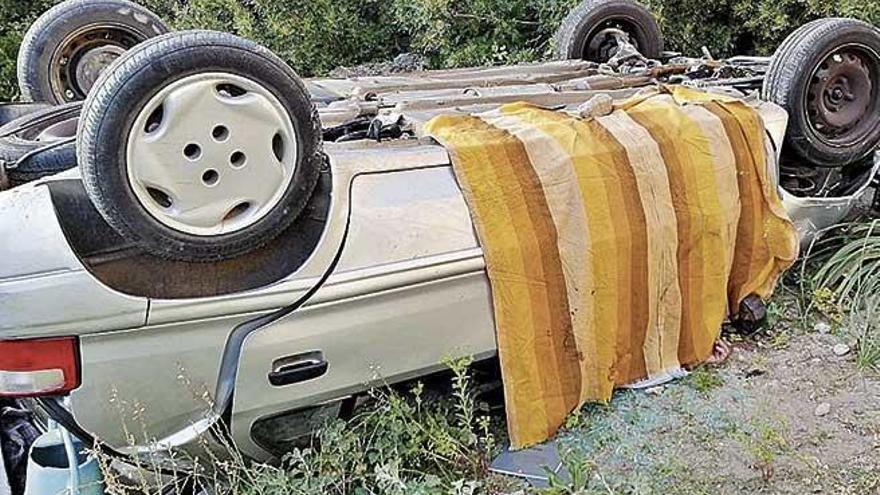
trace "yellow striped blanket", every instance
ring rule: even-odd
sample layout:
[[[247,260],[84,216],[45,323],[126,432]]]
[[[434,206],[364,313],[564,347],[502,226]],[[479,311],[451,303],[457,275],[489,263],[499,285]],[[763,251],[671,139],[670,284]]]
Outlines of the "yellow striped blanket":
[[[767,153],[764,126],[756,110],[735,99],[675,87],[619,103],[609,115],[585,119],[523,103],[509,104],[482,115],[440,115],[424,129],[447,147],[483,247],[492,291],[498,344],[512,446],[519,448],[543,441],[553,435],[569,413],[587,401],[609,401],[613,388],[645,380],[661,382],[710,357],[723,320],[749,293],[769,297],[779,275],[797,258],[797,235],[783,209],[769,170],[775,159]]]

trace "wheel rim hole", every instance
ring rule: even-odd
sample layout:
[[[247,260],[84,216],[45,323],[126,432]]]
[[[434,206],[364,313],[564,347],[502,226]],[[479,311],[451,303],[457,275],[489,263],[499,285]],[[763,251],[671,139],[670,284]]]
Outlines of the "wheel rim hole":
[[[224,216],[224,221],[229,221],[243,215],[250,208],[251,204],[248,202],[244,202],[237,205],[229,211],[225,217]]]
[[[160,190],[155,188],[149,187],[147,191],[151,198],[161,207],[167,209],[171,207],[174,204],[169,195]]]
[[[219,95],[228,98],[237,98],[242,96],[246,94],[247,90],[241,87],[234,84],[228,83],[223,83],[216,86],[216,90]]]
[[[147,119],[144,127],[144,131],[148,134],[151,134],[157,131],[161,125],[164,117],[164,105],[159,105],[156,109],[151,112]]]
[[[199,159],[202,153],[201,147],[197,144],[193,143],[189,143],[191,144],[186,145],[183,151],[184,156],[188,159],[193,161]]]
[[[239,151],[235,151],[230,157],[230,163],[232,167],[237,169],[244,167],[247,161],[247,157],[243,152]]]
[[[284,157],[285,145],[284,140],[280,133],[276,133],[273,137],[272,142],[272,147],[273,153],[278,161],[282,162]]]
[[[219,180],[219,173],[215,170],[209,169],[204,171],[202,175],[202,180],[205,185],[210,187],[216,185]]]
[[[212,132],[212,136],[216,141],[221,142],[226,141],[229,136],[229,130],[226,126],[218,125],[213,128]]]

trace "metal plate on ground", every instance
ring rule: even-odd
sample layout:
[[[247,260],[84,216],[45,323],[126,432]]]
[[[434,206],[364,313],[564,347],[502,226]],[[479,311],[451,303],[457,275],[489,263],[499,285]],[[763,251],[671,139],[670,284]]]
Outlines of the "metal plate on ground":
[[[490,471],[497,474],[512,476],[526,480],[535,488],[545,488],[549,486],[550,477],[554,475],[564,482],[568,482],[571,479],[560,458],[558,447],[555,441],[549,441],[527,449],[512,451],[507,447],[493,460],[490,466]]]

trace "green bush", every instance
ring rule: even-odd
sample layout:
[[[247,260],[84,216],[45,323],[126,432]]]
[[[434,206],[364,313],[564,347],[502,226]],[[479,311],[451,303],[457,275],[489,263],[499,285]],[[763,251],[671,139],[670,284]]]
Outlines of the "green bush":
[[[411,49],[426,56],[433,67],[448,67],[523,62],[549,57],[552,52],[551,39],[560,20],[578,0],[394,0],[394,18],[401,31],[409,36]]]
[[[43,11],[49,8],[54,2],[50,0],[37,0],[26,2],[19,0],[0,0],[0,100],[9,100],[14,98],[18,92],[16,69],[17,55],[22,35],[30,24]]]
[[[702,46],[707,46],[715,56],[728,56],[732,54],[748,54],[771,55],[775,49],[790,32],[808,21],[822,17],[841,16],[857,18],[880,25],[880,0],[837,0],[833,2],[826,0],[644,0],[653,10],[660,20],[668,48],[692,54],[697,54]]]
[[[324,74],[336,67],[391,57],[402,48],[397,45],[399,31],[388,21],[391,17],[387,2],[380,0],[309,0],[289,1],[267,0],[192,0],[184,2],[177,0],[149,0],[146,4],[168,20],[177,29],[211,29],[230,32],[252,39],[270,48],[293,65],[301,73],[308,76]]]
[[[230,32],[252,39],[269,47],[289,62],[302,74],[307,76],[324,74],[340,65],[352,65],[367,61],[387,59],[407,48],[399,43],[406,38],[393,21],[391,3],[383,0],[299,0],[289,1],[267,0],[136,0],[161,16],[174,29],[211,29]],[[51,0],[39,0],[27,3],[16,0],[0,0],[0,100],[16,99],[15,63],[21,38],[30,23],[40,14],[56,2]]]
[[[140,0],[178,29],[207,28],[232,32],[255,40],[273,49],[305,76],[325,74],[334,67],[387,59],[403,51],[411,51],[424,55],[432,68],[511,63],[547,58],[552,51],[552,36],[562,17],[579,0]],[[705,44],[716,57],[734,54],[769,54],[788,33],[808,20],[831,15],[851,16],[880,24],[880,0],[668,0],[644,0],[658,16],[670,49],[696,55]],[[0,0],[0,99],[7,100],[16,96],[15,63],[20,37],[32,20],[54,2],[50,0]]]

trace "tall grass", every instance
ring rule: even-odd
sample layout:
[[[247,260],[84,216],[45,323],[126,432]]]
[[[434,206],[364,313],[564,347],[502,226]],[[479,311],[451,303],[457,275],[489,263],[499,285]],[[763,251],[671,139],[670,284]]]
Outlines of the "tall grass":
[[[836,230],[823,244],[824,261],[813,277],[814,286],[828,293],[841,310],[841,327],[849,337],[855,338],[858,364],[861,369],[880,371],[880,220],[876,220],[847,224]],[[833,251],[827,246],[839,246]]]

